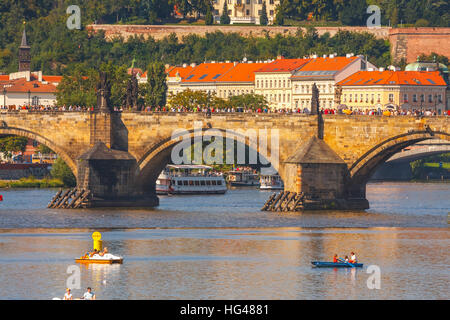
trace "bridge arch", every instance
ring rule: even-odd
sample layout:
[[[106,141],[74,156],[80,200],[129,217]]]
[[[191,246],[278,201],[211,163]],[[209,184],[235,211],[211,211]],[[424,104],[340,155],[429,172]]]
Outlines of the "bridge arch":
[[[361,198],[366,198],[366,184],[379,166],[384,163],[394,155],[407,147],[422,141],[433,139],[450,140],[450,133],[442,132],[440,131],[434,132],[430,130],[426,130],[422,131],[411,131],[405,134],[398,135],[383,141],[372,148],[363,155],[349,167],[351,182],[349,190],[350,197]]]
[[[63,159],[72,171],[72,172],[77,177],[77,166],[75,162],[68,154],[65,150],[56,144],[52,141],[34,132],[25,129],[13,127],[0,127],[0,135],[12,135],[24,137],[32,139],[40,143],[45,145],[51,149]]]
[[[185,139],[195,139],[195,129],[185,130],[185,134],[180,134],[173,136],[161,138],[157,143],[151,145],[138,162],[138,168],[136,172],[136,180],[139,188],[145,191],[155,190],[155,184],[158,177],[161,172],[170,161],[173,148]],[[227,129],[215,128],[202,128],[202,135],[207,136],[206,131],[210,130],[214,130],[221,133],[224,139],[224,146],[226,143],[227,137],[226,133],[233,134],[233,140],[246,146],[253,150],[268,161],[270,161],[270,157],[272,150],[270,143],[270,136],[267,137],[268,141],[266,150],[261,149],[259,142],[256,149],[254,149],[249,142],[249,137],[241,132]],[[282,180],[284,180],[283,173],[279,160],[277,163],[272,163],[273,167],[280,175]],[[257,135],[257,139],[259,139],[259,135]]]

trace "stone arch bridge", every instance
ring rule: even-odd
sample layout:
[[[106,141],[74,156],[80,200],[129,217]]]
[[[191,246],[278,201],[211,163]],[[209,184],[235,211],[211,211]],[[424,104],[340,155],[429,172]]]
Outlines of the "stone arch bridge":
[[[258,139],[267,138],[267,147],[260,143],[256,145],[256,150],[268,159],[277,155],[271,162],[285,183],[285,191],[299,191],[311,182],[303,173],[309,164],[345,163],[345,170],[339,173],[341,181],[337,190],[331,190],[328,195],[336,198],[358,199],[359,207],[368,208],[365,191],[367,182],[378,166],[406,147],[421,141],[432,139],[450,140],[449,117],[429,117],[421,118],[405,116],[396,117],[329,115],[323,116],[323,141],[318,144],[314,139],[320,127],[317,116],[290,114],[229,113],[206,115],[202,113],[139,113],[133,112],[113,113],[91,112],[32,112],[21,111],[0,113],[0,135],[16,135],[31,138],[48,146],[62,157],[75,174],[79,187],[89,188],[98,201],[97,205],[128,206],[132,205],[153,206],[159,204],[155,191],[155,182],[158,175],[169,161],[172,150],[182,137],[174,135],[175,130],[186,130],[184,136],[195,137],[195,130],[203,132],[212,129],[222,132],[235,133],[235,139],[249,145],[252,138],[245,134],[254,129]],[[334,168],[320,167],[326,174],[318,174],[308,190],[327,189],[327,185],[332,183],[326,172]],[[294,171],[289,165],[298,161]]]

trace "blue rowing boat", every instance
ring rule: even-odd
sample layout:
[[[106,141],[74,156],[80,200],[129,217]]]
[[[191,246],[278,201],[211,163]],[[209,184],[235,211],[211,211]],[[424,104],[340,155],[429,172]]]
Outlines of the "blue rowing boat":
[[[351,267],[362,268],[363,266],[363,264],[359,263],[353,263],[355,264],[343,262],[336,262],[338,263],[330,262],[313,261],[311,262],[315,267],[322,268],[353,268]]]

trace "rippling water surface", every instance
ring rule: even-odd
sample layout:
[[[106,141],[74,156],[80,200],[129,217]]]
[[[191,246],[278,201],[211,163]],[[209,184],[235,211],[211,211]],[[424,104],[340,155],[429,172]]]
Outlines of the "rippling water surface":
[[[2,190],[4,200],[0,205],[0,299],[49,299],[63,296],[68,276],[66,271],[73,261],[92,246],[91,234],[95,229],[102,232],[104,243],[112,253],[124,256],[124,265],[99,265],[81,266],[81,290],[73,290],[76,297],[81,296],[85,287],[92,286],[99,299],[448,299],[450,273],[448,213],[450,209],[450,184],[414,183],[377,183],[368,185],[368,197],[372,208],[364,212],[317,212],[281,214],[258,211],[270,194],[254,189],[234,189],[223,195],[202,197],[198,196],[162,197],[160,207],[153,209],[50,210],[45,208],[55,190]],[[333,254],[347,255],[351,251],[357,252],[360,261],[365,264],[363,270],[312,269],[310,262],[314,260],[330,260]],[[378,265],[381,271],[381,290],[368,290],[367,283],[369,276],[366,272],[369,265]]]

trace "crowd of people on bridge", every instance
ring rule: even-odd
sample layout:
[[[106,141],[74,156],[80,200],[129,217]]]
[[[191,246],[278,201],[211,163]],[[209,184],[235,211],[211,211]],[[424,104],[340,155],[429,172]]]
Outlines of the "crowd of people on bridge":
[[[131,111],[147,113],[200,113],[211,114],[234,113],[256,113],[279,114],[310,114],[309,108],[295,108],[291,109],[287,108],[281,108],[277,109],[268,107],[253,109],[248,107],[247,109],[230,107],[225,108],[205,107],[198,106],[193,108],[164,106],[165,107],[154,107],[146,106],[140,110],[136,110],[131,108],[114,107],[114,111],[118,112]],[[396,109],[352,109],[322,108],[321,113],[325,115],[333,115],[337,114],[356,115],[389,116],[405,116],[428,117],[437,116],[441,115],[436,110],[428,109],[412,109],[404,110],[400,108]],[[7,111],[14,112],[26,111],[31,112],[85,112],[94,111],[94,106],[88,106],[71,105],[55,106],[33,105],[10,105],[8,106],[0,106],[0,110],[3,112]],[[450,116],[450,110],[446,110],[443,115]]]

